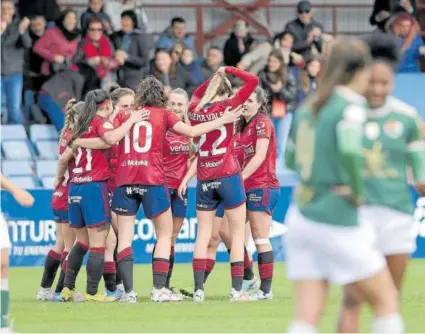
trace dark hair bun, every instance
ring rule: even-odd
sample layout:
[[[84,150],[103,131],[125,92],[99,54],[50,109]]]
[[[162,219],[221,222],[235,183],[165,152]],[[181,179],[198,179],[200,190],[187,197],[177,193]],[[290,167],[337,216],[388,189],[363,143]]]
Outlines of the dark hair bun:
[[[121,88],[118,84],[114,83],[110,85],[108,89],[109,94],[111,94],[115,91]]]
[[[387,33],[375,32],[364,39],[370,49],[371,55],[374,60],[381,60],[389,62],[394,68],[399,61],[400,57],[400,53],[394,36]]]

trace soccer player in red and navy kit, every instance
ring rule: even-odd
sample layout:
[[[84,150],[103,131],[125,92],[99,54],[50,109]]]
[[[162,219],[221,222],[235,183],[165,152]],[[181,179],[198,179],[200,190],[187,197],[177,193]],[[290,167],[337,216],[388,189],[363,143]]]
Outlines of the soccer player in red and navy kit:
[[[54,190],[51,203],[56,223],[56,241],[55,245],[49,252],[45,261],[45,265],[40,288],[36,295],[36,299],[41,300],[50,300],[58,298],[63,286],[66,269],[66,258],[74,243],[75,239],[75,233],[69,225],[68,210],[68,200],[69,182],[72,175],[72,170],[74,167],[74,160],[70,159],[65,175],[58,186]],[[59,144],[59,154],[61,155],[65,150],[72,135],[72,130],[77,121],[79,114],[84,106],[84,102],[77,102],[74,98],[67,103],[64,127],[60,135]],[[54,295],[51,287],[55,278],[56,273],[59,266],[61,266],[60,276],[56,288]]]
[[[114,301],[116,297],[108,297],[98,293],[98,286],[103,273],[105,244],[107,236],[109,232],[111,219],[107,184],[109,177],[109,169],[108,162],[109,150],[94,150],[79,147],[75,152],[69,146],[59,160],[56,183],[62,179],[69,161],[73,156],[75,160],[75,167],[72,171],[73,175],[69,192],[69,212],[70,224],[76,231],[77,242],[70,252],[64,286],[61,295],[62,301],[69,301],[74,299],[75,280],[85,254],[89,249],[89,255],[87,265],[87,287],[85,300],[100,301]],[[98,89],[88,93],[84,105],[82,112],[79,116],[78,125],[74,130],[71,142],[77,138],[102,138],[107,144],[112,145],[121,139],[128,131],[133,124],[144,119],[143,112],[134,112],[119,128],[114,129],[109,119],[113,109],[109,94],[105,91]]]
[[[271,121],[266,114],[266,107],[267,101],[265,91],[258,86],[244,104],[243,118],[240,122],[241,142],[244,154],[242,176],[244,183],[247,199],[247,212],[252,234],[258,253],[258,264],[261,282],[260,289],[256,292],[250,295],[250,300],[257,300],[272,299],[271,285],[273,274],[274,260],[272,247],[269,240],[269,236],[272,220],[272,214],[279,198],[280,186],[276,176],[276,135]]]
[[[170,200],[165,178],[163,161],[164,153],[164,141],[167,130],[172,129],[177,133],[190,137],[196,137],[220,127],[228,123],[232,123],[239,118],[240,112],[224,111],[215,119],[210,122],[193,127],[183,122],[177,115],[165,109],[168,100],[165,93],[164,87],[155,77],[147,77],[140,84],[136,97],[136,104],[150,112],[149,118],[134,125],[124,139],[120,141],[116,185],[111,208],[118,214],[119,235],[118,240],[118,267],[123,279],[126,294],[123,298],[123,302],[136,303],[136,294],[133,290],[133,259],[131,246],[134,234],[135,217],[141,203],[146,216],[154,221],[157,239],[153,263],[153,287],[150,300],[158,302],[176,300],[176,295],[166,288],[173,230],[172,215],[170,207]],[[132,111],[121,111],[115,119],[115,126],[122,124],[131,115]]]
[[[247,296],[242,289],[244,266],[244,248],[246,208],[245,204],[246,198],[242,180],[240,176],[240,167],[234,154],[234,124],[228,124],[199,138],[197,177],[199,181],[197,185],[197,209],[198,231],[194,253],[193,266],[195,286],[194,291],[194,301],[201,303],[204,299],[204,281],[207,259],[207,249],[211,234],[216,209],[222,202],[228,215],[232,238],[231,247],[231,263],[232,283],[231,300],[245,300]],[[228,107],[235,109],[240,106],[246,101],[258,84],[258,78],[254,75],[232,67],[225,67],[219,69],[212,79],[203,84],[194,92],[189,108],[189,120],[193,125],[202,123],[217,117]],[[230,82],[225,76],[227,74],[233,75],[243,81],[244,85],[233,97],[229,98],[233,93]]]

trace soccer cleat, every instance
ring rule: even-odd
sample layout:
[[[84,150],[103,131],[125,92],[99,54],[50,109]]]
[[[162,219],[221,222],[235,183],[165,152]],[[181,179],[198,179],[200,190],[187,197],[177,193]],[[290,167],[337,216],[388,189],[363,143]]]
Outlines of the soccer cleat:
[[[54,295],[52,301],[55,302],[63,302],[62,298],[61,297],[61,293],[54,293]]]
[[[135,304],[137,303],[137,295],[135,291],[132,291],[128,293],[125,293],[121,299],[120,298],[120,303]]]
[[[230,301],[247,301],[249,300],[249,296],[248,293],[242,290],[240,291],[238,291],[233,288],[232,289],[230,296]]]
[[[255,277],[253,279],[249,280],[243,280],[242,286],[242,290],[246,292],[257,289],[259,284],[259,280]]]
[[[189,291],[194,289],[193,288],[191,289],[184,289],[180,288],[179,291],[181,295],[185,298],[193,299],[194,295],[195,294]]]
[[[111,298],[115,298],[115,301],[120,300],[122,298],[123,294],[121,291],[117,289],[118,290],[113,291],[107,290],[105,292],[106,297]]]
[[[183,297],[176,294],[171,290],[165,287],[164,287],[160,289],[153,288],[151,294],[151,301],[156,302],[179,302],[183,300]]]
[[[40,287],[40,288],[36,295],[36,299],[39,300],[45,301],[48,300],[50,301],[53,300],[54,294],[53,290],[50,288],[46,288]]]
[[[125,289],[123,283],[119,283],[121,284],[117,284],[117,290],[119,290],[123,296],[125,293]]]
[[[204,302],[205,298],[205,294],[203,290],[199,289],[193,294],[193,302],[197,303]]]
[[[85,296],[75,291],[65,287],[60,294],[60,299],[61,297],[62,302],[84,302],[85,300]]]
[[[99,302],[104,303],[113,302],[117,300],[115,297],[110,297],[103,294],[98,293],[94,295],[86,294],[85,296],[85,300],[91,302],[89,301],[95,302]]]
[[[267,300],[271,300],[273,299],[273,295],[271,290],[269,293],[265,293],[261,290],[259,290],[254,293],[249,295],[249,299],[250,301]]]

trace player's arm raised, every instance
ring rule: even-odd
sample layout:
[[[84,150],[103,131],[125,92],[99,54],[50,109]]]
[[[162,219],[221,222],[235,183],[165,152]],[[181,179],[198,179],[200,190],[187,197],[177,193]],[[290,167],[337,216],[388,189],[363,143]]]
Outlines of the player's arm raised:
[[[233,123],[239,119],[242,113],[242,108],[241,106],[234,110],[230,110],[233,108],[228,107],[222,115],[222,116],[212,121],[199,124],[195,126],[188,125],[182,121],[177,122],[173,127],[174,131],[181,134],[192,138],[194,137],[198,137],[215,129],[219,128],[219,127],[229,123]]]
[[[109,149],[112,145],[108,144],[103,140],[100,138],[76,138],[78,139],[74,140],[71,146],[74,149],[80,147],[88,149],[96,149],[100,150],[105,149]]]

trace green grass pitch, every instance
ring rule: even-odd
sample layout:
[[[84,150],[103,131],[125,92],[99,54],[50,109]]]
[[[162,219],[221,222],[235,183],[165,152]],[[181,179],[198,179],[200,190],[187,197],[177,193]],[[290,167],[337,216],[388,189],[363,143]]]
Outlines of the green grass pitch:
[[[275,276],[273,284],[274,300],[262,302],[229,303],[228,296],[230,289],[229,264],[218,264],[209,278],[206,288],[206,302],[202,304],[194,304],[189,300],[176,304],[152,304],[148,297],[151,286],[151,265],[139,265],[135,267],[135,286],[139,296],[139,303],[135,305],[82,303],[82,304],[42,302],[34,300],[39,285],[42,272],[42,268],[11,268],[9,283],[11,290],[11,317],[14,321],[14,328],[18,333],[31,332],[53,333],[62,332],[108,333],[115,332],[178,332],[182,333],[195,332],[238,333],[255,332],[285,332],[293,313],[292,284],[285,279],[284,263],[276,263]],[[425,332],[425,260],[414,260],[410,263],[405,282],[402,311],[408,332]],[[336,287],[332,289],[328,306],[319,329],[323,332],[335,332],[340,300],[340,290]],[[176,264],[172,284],[178,287],[189,287],[192,282],[192,271],[190,265]],[[369,332],[371,328],[371,313],[365,306],[362,316],[362,331]],[[85,268],[82,268],[78,285],[79,291],[83,291],[85,284]]]

